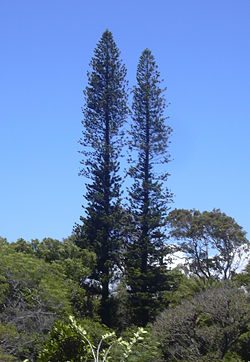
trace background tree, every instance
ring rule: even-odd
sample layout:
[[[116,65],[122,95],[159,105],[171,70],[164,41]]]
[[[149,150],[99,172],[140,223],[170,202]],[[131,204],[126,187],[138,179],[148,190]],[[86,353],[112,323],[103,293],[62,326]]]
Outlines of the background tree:
[[[89,276],[92,272],[95,266],[96,260],[95,254],[85,249],[82,249],[76,245],[74,235],[61,241],[50,238],[44,238],[41,242],[37,239],[28,242],[23,239],[18,239],[17,242],[11,243],[10,247],[15,251],[41,259],[59,270],[64,278],[66,278],[71,288],[70,299],[74,314],[84,317],[94,317],[97,313],[99,303],[89,291],[84,288],[84,286],[89,279]]]
[[[229,279],[242,261],[242,258],[249,248],[249,242],[246,237],[246,233],[243,231],[242,227],[237,224],[235,220],[219,210],[214,210],[210,212],[206,211],[202,212],[194,210],[175,209],[168,214],[168,222],[171,229],[170,235],[180,241],[181,248],[187,255],[189,268],[192,273],[200,277],[211,278],[211,277]]]
[[[39,350],[42,344],[46,339],[51,326],[56,319],[60,318],[72,312],[70,297],[75,285],[71,280],[65,280],[65,276],[62,269],[56,265],[48,264],[43,260],[14,250],[13,244],[8,244],[6,241],[0,240],[1,263],[0,264],[0,351],[10,354],[20,360],[27,358],[31,361],[35,361]]]
[[[243,291],[232,285],[228,282],[224,282],[220,287],[213,288],[195,296],[190,301],[186,300],[180,305],[174,308],[170,308],[158,316],[154,325],[154,329],[159,339],[164,357],[167,361],[228,361],[249,361],[249,350],[246,346],[245,337],[249,335],[248,322],[249,324],[249,298]],[[234,358],[224,359],[226,355],[230,356],[231,352],[235,353]]]
[[[114,41],[111,33],[107,30],[103,34],[94,52],[94,56],[91,61],[92,71],[88,73],[88,85],[84,93],[86,101],[84,109],[83,136],[79,143],[83,146],[82,152],[83,156],[81,175],[86,176],[92,181],[86,185],[87,191],[85,197],[87,204],[84,208],[86,216],[80,218],[83,224],[76,226],[75,230],[77,237],[77,245],[96,253],[97,257],[97,262],[95,270],[91,277],[93,290],[101,295],[101,305],[100,312],[103,323],[109,324],[111,319],[109,294],[110,296],[110,284],[112,283],[118,261],[118,253],[120,245],[120,193],[121,177],[119,173],[119,158],[122,142],[122,127],[127,115],[126,77],[126,70],[119,58],[120,53]]]
[[[144,325],[153,318],[161,306],[164,291],[167,287],[166,269],[164,259],[167,249],[164,244],[166,237],[164,232],[165,220],[171,195],[164,184],[169,174],[160,170],[169,160],[169,155],[167,151],[169,140],[169,136],[172,131],[165,123],[166,118],[164,114],[166,104],[163,95],[164,90],[160,88],[161,81],[157,66],[150,50],[146,49],[141,55],[137,70],[137,84],[133,92],[133,121],[130,133],[131,139],[129,144],[130,148],[132,165],[129,172],[130,177],[134,180],[129,192],[129,211],[131,215],[131,225],[128,235],[128,241],[126,257],[126,275],[131,297],[131,301],[135,323]]]
[[[249,259],[248,263],[245,268],[241,273],[235,275],[233,279],[236,283],[238,285],[241,287],[243,287],[249,294],[250,292],[250,261]]]
[[[177,289],[171,294],[169,306],[172,307],[180,304],[185,300],[191,300],[194,296],[203,292],[209,289],[215,288],[221,286],[221,281],[216,280],[212,279],[208,279],[204,277],[200,277],[194,276],[190,277],[182,274],[182,277],[179,284]]]

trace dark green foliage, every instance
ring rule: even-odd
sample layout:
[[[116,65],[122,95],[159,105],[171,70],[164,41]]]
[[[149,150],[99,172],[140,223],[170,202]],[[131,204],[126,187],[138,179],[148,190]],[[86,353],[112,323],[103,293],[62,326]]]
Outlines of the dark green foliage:
[[[196,295],[201,293],[209,289],[221,286],[221,282],[213,279],[211,277],[210,279],[197,277],[189,277],[182,275],[180,282],[178,286],[170,298],[170,306],[174,306],[182,303],[185,299],[190,300]]]
[[[246,359],[242,359],[241,356],[240,356],[235,352],[227,352],[225,356],[222,361],[225,362],[246,362],[244,361],[248,362],[248,360]],[[245,347],[248,348],[248,346]]]
[[[120,167],[118,158],[120,154],[122,142],[122,127],[127,115],[127,101],[125,76],[127,71],[119,58],[119,51],[114,41],[111,33],[107,29],[102,36],[94,52],[94,56],[90,64],[92,69],[88,74],[88,85],[84,93],[86,100],[84,109],[83,136],[81,140],[83,158],[81,174],[92,181],[86,186],[87,190],[85,197],[87,204],[84,208],[86,216],[81,218],[83,225],[74,227],[77,238],[77,245],[96,253],[97,259],[96,267],[91,277],[91,283],[89,287],[93,293],[101,294],[101,305],[100,314],[104,323],[109,324],[111,316],[111,309],[109,297],[110,293],[110,285],[114,277],[115,270],[118,264],[118,257],[121,240],[120,231],[120,195],[121,177],[118,173]]]
[[[248,330],[249,310],[249,303],[248,296],[242,291],[232,285],[227,283],[219,287],[208,290],[196,296],[189,301],[185,301],[180,305],[174,308],[170,308],[162,313],[157,319],[154,325],[154,329],[161,343],[161,347],[165,360],[172,361],[220,361],[225,357],[227,353],[236,351],[239,356],[244,356],[244,342],[242,341],[241,347],[236,348],[245,334]]]
[[[81,336],[77,334],[71,325],[61,322],[56,322],[52,328],[50,334],[49,339],[42,350],[39,355],[38,361],[43,362],[55,362],[59,361],[63,362],[70,361],[80,361],[85,351],[84,344],[82,343]]]
[[[171,236],[181,241],[180,245],[182,250],[186,253],[189,260],[188,265],[191,273],[200,277],[204,277],[208,279],[212,277],[226,279],[230,279],[233,275],[238,266],[242,256],[249,250],[249,242],[246,237],[246,233],[243,231],[242,227],[237,224],[235,220],[219,210],[214,210],[210,212],[206,211],[175,209],[168,216],[168,222],[171,229]]]
[[[230,348],[230,351],[226,353],[224,359],[222,360],[229,361],[246,361],[248,362],[250,359],[250,350],[249,346],[250,340],[250,324],[249,322],[247,330],[240,335],[240,336],[232,346],[232,348]]]
[[[70,361],[75,362],[82,361],[86,361],[93,362],[93,357],[91,351],[88,344],[82,337],[78,330],[67,320],[66,322],[56,322],[52,328],[50,333],[49,338],[39,356],[38,361],[41,362],[65,362]],[[81,326],[88,331],[88,337],[90,341],[93,345],[97,345],[102,336],[110,331],[106,327],[97,322],[93,322],[92,320],[85,319],[80,322]],[[104,344],[105,347],[105,341]]]
[[[130,133],[131,138],[129,143],[132,163],[129,174],[133,180],[133,184],[129,191],[129,212],[131,216],[130,225],[128,232],[128,239],[126,257],[126,273],[133,312],[133,322],[142,326],[153,319],[164,303],[163,293],[168,287],[168,277],[164,260],[167,253],[167,249],[164,244],[166,237],[164,232],[165,220],[168,209],[167,205],[172,197],[164,184],[169,174],[160,170],[170,159],[167,151],[171,129],[165,125],[164,111],[166,106],[163,96],[163,91],[160,87],[160,76],[153,56],[147,48],[141,55],[137,70],[137,85],[134,89],[133,108],[133,121]]]

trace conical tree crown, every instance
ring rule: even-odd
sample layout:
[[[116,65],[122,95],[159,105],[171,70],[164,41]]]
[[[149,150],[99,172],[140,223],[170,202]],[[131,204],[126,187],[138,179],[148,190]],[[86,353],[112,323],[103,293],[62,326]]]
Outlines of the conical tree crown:
[[[160,73],[158,71],[158,67],[155,61],[154,57],[149,49],[145,49],[141,55],[137,69],[137,85],[134,89],[133,114],[133,119],[134,121],[131,134],[133,135],[134,146],[139,152],[142,151],[148,150],[151,161],[156,162],[156,156],[158,161],[160,155],[162,156],[161,163],[168,161],[169,156],[167,151],[169,140],[169,136],[172,131],[172,128],[166,126],[164,112],[166,105],[165,98],[162,96],[165,89],[161,89]]]
[[[127,98],[126,89],[127,83],[125,79],[126,73],[126,69],[120,59],[120,53],[113,39],[112,33],[106,30],[103,34],[94,52],[94,56],[90,63],[92,70],[88,74],[88,85],[84,91],[85,99],[85,106],[83,110],[85,120],[83,122],[84,128],[83,137],[81,140],[82,146],[93,147],[95,150],[103,148],[103,141],[107,132],[107,126],[109,131],[109,141],[112,141],[112,138],[118,135],[127,115]]]
[[[106,29],[94,52],[94,56],[90,63],[91,71],[88,72],[88,84],[84,92],[85,100],[82,138],[80,142],[83,156],[81,174],[91,180],[86,186],[87,191],[85,197],[87,204],[84,208],[85,216],[80,218],[84,225],[74,228],[78,236],[77,242],[80,246],[95,252],[97,256],[97,265],[92,276],[92,288],[95,284],[95,292],[101,295],[101,303],[100,312],[102,320],[106,324],[110,323],[111,313],[109,302],[109,288],[115,274],[115,270],[118,263],[118,254],[121,242],[120,231],[120,197],[121,177],[119,173],[119,157],[121,150],[123,134],[122,127],[127,115],[126,70],[120,59],[120,53],[113,39],[112,33]]]
[[[133,95],[133,121],[130,133],[130,144],[132,165],[129,174],[134,181],[129,190],[129,207],[131,218],[126,254],[126,276],[130,292],[130,300],[134,322],[145,326],[148,321],[152,320],[159,310],[165,307],[163,295],[169,286],[164,260],[167,250],[164,244],[166,237],[164,230],[166,216],[171,195],[164,183],[167,179],[168,173],[162,168],[162,164],[166,164],[169,160],[168,150],[169,136],[172,130],[165,123],[166,118],[164,114],[166,105],[163,95],[164,89],[160,88],[161,83],[159,71],[151,51],[147,49],[141,54],[137,70],[137,84],[134,88]]]

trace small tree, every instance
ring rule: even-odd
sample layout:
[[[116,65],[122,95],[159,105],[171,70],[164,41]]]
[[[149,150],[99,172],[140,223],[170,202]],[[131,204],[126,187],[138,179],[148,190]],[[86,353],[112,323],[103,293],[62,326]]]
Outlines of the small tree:
[[[127,115],[126,101],[127,101],[125,76],[127,71],[119,58],[120,53],[113,39],[111,32],[107,30],[103,34],[94,52],[94,56],[91,61],[92,71],[88,73],[88,85],[84,93],[85,97],[85,106],[83,110],[84,117],[83,126],[83,136],[80,141],[83,157],[81,175],[87,177],[91,180],[87,185],[87,191],[85,197],[87,204],[84,208],[86,216],[80,218],[83,224],[75,227],[78,245],[96,253],[97,257],[97,264],[94,272],[91,276],[92,286],[96,293],[101,293],[101,304],[100,313],[103,323],[110,324],[111,316],[109,298],[110,292],[109,288],[114,276],[115,269],[118,261],[118,254],[120,246],[120,195],[121,177],[119,173],[119,158],[122,142],[122,127]]]
[[[166,269],[164,263],[164,259],[167,250],[164,244],[166,237],[164,232],[165,220],[168,209],[167,205],[172,197],[165,184],[168,176],[168,172],[161,172],[161,168],[169,161],[168,146],[171,128],[165,124],[166,117],[164,113],[166,105],[163,95],[163,90],[160,86],[160,75],[151,50],[145,49],[141,55],[137,70],[137,84],[133,92],[133,121],[130,133],[130,145],[132,167],[130,167],[129,174],[133,181],[132,186],[129,190],[129,210],[131,217],[131,225],[129,233],[126,257],[126,275],[131,297],[131,301],[134,317],[134,322],[140,325],[144,325],[151,320],[162,306],[163,293],[167,286]]]

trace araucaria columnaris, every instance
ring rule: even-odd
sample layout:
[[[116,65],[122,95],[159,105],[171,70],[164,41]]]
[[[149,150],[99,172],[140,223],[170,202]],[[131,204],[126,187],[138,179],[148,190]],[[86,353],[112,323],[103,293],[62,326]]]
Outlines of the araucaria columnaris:
[[[164,231],[166,216],[172,196],[165,184],[168,177],[166,166],[169,160],[168,148],[169,139],[172,129],[166,123],[165,109],[166,105],[161,86],[160,75],[154,58],[150,50],[146,49],[141,55],[137,70],[137,84],[134,88],[133,95],[133,113],[130,137],[130,151],[132,165],[129,172],[133,182],[129,192],[129,207],[131,218],[130,232],[128,239],[126,262],[126,277],[129,290],[133,318],[133,322],[140,325],[145,325],[149,321],[153,319],[157,312],[164,307],[164,292],[168,287],[168,275],[163,261],[167,251],[165,244],[166,238]]]
[[[82,137],[80,141],[83,157],[81,174],[91,180],[86,186],[86,203],[83,207],[86,215],[81,217],[82,225],[75,228],[78,238],[78,245],[95,252],[97,257],[96,267],[91,279],[91,286],[96,293],[100,293],[101,297],[100,313],[103,323],[110,324],[111,317],[110,296],[110,285],[115,274],[118,253],[121,241],[119,220],[120,216],[120,193],[121,177],[119,173],[119,158],[122,142],[122,127],[127,115],[126,70],[120,59],[120,53],[113,39],[112,32],[105,30],[95,50],[90,65],[92,69],[88,74],[88,84],[84,92],[85,98],[84,115]]]

